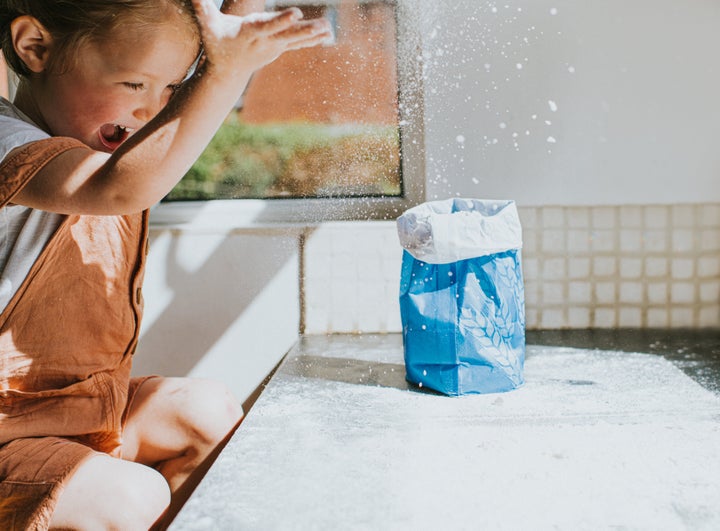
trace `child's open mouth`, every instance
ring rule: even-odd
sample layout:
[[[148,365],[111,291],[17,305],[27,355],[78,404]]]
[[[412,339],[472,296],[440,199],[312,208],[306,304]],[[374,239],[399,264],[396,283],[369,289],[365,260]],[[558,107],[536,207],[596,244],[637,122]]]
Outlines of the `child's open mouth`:
[[[100,127],[99,134],[100,139],[103,145],[111,151],[113,151],[123,143],[129,136],[132,132],[132,130],[122,125],[108,123]]]

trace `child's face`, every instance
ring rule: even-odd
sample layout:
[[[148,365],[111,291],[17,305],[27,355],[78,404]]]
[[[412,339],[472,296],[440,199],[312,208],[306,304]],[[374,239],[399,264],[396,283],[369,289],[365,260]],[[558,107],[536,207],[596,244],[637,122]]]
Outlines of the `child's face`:
[[[171,14],[169,18],[178,18],[150,27],[136,27],[126,24],[112,37],[98,43],[87,43],[79,49],[76,64],[70,71],[60,75],[45,73],[32,82],[32,92],[38,112],[52,135],[75,137],[98,151],[112,152],[134,132],[150,120],[165,106],[177,85],[183,80],[196,57],[199,45],[197,36],[177,14]]]

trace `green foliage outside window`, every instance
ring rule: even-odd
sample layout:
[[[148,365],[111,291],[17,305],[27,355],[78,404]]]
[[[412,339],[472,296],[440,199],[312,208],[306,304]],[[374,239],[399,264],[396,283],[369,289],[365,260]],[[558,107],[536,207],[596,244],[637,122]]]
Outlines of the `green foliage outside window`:
[[[259,125],[243,123],[236,115],[231,115],[222,126],[207,149],[179,184],[167,196],[166,200],[189,200],[254,198],[381,196],[396,196],[401,195],[399,169],[399,140],[397,128],[393,126],[344,125],[338,126],[297,122]]]

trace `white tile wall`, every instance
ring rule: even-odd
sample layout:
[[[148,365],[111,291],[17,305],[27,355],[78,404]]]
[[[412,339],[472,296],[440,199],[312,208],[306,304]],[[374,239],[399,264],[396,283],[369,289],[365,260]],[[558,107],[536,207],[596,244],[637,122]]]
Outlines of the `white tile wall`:
[[[552,285],[552,290],[538,289],[538,298],[525,302],[533,310],[527,313],[528,328],[544,327],[550,322],[569,328],[608,327],[720,327],[720,204],[697,204],[692,205],[651,205],[579,207],[560,208],[556,207],[519,208],[524,234],[538,244],[532,249],[524,248],[524,260],[531,260],[531,268],[524,268],[525,280],[544,287]],[[567,297],[558,300],[558,280],[566,284]],[[566,260],[567,277],[559,277],[559,260]],[[559,233],[564,231],[567,238],[565,245]],[[565,226],[558,226],[559,220],[565,220]],[[566,316],[558,324],[559,314]],[[553,238],[544,237],[549,232]]]
[[[720,327],[720,204],[565,207],[519,207],[524,236],[523,259],[527,328],[652,327]],[[304,323],[306,333],[359,332],[392,332],[401,328],[397,298],[399,287],[401,252],[393,222],[343,222],[324,224],[308,235],[304,250]]]
[[[398,300],[401,254],[394,222],[338,222],[321,225],[307,235],[303,250],[304,260],[303,298],[304,314],[304,333],[368,332],[388,332],[401,330]]]

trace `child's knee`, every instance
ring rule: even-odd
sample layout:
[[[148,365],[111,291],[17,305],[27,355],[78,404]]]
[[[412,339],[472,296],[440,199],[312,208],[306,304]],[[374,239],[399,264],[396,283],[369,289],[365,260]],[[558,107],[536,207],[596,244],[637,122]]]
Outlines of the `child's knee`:
[[[171,497],[170,487],[167,481],[158,471],[146,466],[103,456],[97,456],[84,462],[70,478],[61,494],[51,520],[51,527],[65,529],[147,529],[160,518],[169,505]],[[94,493],[93,503],[88,505],[88,493]]]
[[[149,522],[154,523],[164,512],[170,503],[171,495],[170,487],[166,479],[157,471],[148,467],[144,467],[140,472],[132,483],[126,483],[121,490],[127,501],[127,507],[137,507],[137,517]]]
[[[185,397],[186,403],[182,405],[182,415],[183,419],[195,436],[206,442],[216,444],[226,437],[238,423],[243,415],[242,407],[231,391],[223,383],[215,381],[202,379],[190,379],[186,381]]]
[[[122,476],[122,480],[118,481],[116,476],[112,481],[114,487],[112,496],[97,504],[104,510],[105,520],[102,524],[102,528],[111,529],[148,529],[161,518],[170,503],[171,497],[170,487],[166,479],[157,471],[151,468],[138,465],[132,473]]]

